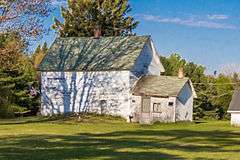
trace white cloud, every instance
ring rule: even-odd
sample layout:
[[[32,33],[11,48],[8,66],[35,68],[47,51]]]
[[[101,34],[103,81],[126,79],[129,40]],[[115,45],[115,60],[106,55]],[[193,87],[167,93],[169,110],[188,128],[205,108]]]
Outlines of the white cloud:
[[[227,15],[221,14],[216,14],[212,15],[207,15],[207,18],[211,20],[225,20],[229,18]]]
[[[66,6],[67,4],[67,0],[52,0],[51,3],[53,6]]]
[[[181,25],[196,27],[212,28],[215,29],[237,29],[237,27],[233,25],[223,23],[219,23],[208,20],[201,19],[197,18],[192,18],[194,17],[184,19],[176,17],[174,18],[164,18],[160,16],[148,15],[139,15],[144,19],[149,21],[153,21],[161,23],[169,23]]]

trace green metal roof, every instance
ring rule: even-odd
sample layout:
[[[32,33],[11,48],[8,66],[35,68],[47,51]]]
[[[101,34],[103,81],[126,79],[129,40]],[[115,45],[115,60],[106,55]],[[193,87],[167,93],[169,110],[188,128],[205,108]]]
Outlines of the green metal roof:
[[[155,97],[178,97],[179,94],[182,89],[187,82],[190,82],[189,78],[183,78],[181,79],[177,77],[173,76],[154,76],[148,75],[150,76],[143,76],[137,83],[134,89],[133,90],[134,95],[157,96]]]
[[[119,70],[130,70],[134,65],[136,60],[144,46],[147,41],[149,41],[149,36],[128,36],[122,37],[102,37],[98,39],[91,37],[79,37],[61,38],[57,38],[48,51],[48,52],[39,66],[39,71],[96,71]]]
[[[235,112],[240,112],[240,90],[238,89],[236,89],[233,94],[231,102],[229,106],[228,112],[232,112],[230,111]]]

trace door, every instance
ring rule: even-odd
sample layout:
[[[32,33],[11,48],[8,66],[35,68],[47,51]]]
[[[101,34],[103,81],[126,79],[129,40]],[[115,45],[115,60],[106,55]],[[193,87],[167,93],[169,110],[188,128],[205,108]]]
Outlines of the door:
[[[107,112],[107,100],[101,100],[100,103],[100,110],[101,114],[106,114]]]
[[[151,122],[151,117],[150,110],[151,102],[150,97],[142,97],[141,111],[140,122],[142,124],[150,124]]]

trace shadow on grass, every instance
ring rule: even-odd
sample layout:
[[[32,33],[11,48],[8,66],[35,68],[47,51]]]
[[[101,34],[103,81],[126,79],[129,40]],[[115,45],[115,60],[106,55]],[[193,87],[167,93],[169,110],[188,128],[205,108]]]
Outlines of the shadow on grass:
[[[73,124],[80,123],[85,123],[83,122],[92,123],[106,122],[109,123],[115,123],[120,121],[125,122],[125,120],[120,117],[104,115],[92,114],[85,114],[81,115],[81,119],[79,119],[79,116],[72,114],[68,114],[64,115],[62,114],[58,114],[60,115],[48,116],[50,117],[39,116],[27,117],[23,117],[11,119],[0,119],[0,126],[3,125],[8,125],[25,124],[38,123],[45,122],[70,124],[67,122],[71,121],[70,122],[72,121]]]
[[[41,117],[26,117],[28,118],[23,118],[7,119],[1,119],[0,124],[1,125],[9,125],[24,124],[36,123],[45,122],[49,122],[59,120],[59,118],[42,117]]]
[[[195,124],[199,124],[206,123],[208,122],[200,121],[194,121]]]
[[[82,133],[78,135],[42,135],[10,137],[7,139],[0,139],[0,158],[3,159],[54,159],[58,160],[69,159],[108,159],[119,160],[136,159],[143,160],[150,159],[148,160],[157,159],[184,159],[183,157],[173,154],[177,151],[184,152],[186,155],[191,154],[205,152],[205,158],[207,157],[207,153],[219,153],[223,154],[229,152],[234,152],[235,154],[239,154],[239,150],[229,149],[227,150],[223,147],[230,146],[240,146],[240,140],[235,138],[240,138],[240,133],[235,133],[228,131],[200,131],[178,130],[138,130],[136,131],[119,131],[102,134]],[[204,157],[197,157],[194,159],[201,159]],[[216,157],[216,159],[220,159],[223,157]],[[162,152],[167,150],[169,152]]]

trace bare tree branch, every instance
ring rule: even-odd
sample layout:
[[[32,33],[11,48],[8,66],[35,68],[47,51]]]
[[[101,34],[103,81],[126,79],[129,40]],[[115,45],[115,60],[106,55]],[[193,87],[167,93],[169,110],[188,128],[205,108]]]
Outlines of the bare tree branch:
[[[41,34],[48,30],[47,29],[43,24],[44,18],[48,17],[50,12],[53,8],[51,4],[50,0],[0,0],[0,33],[3,33],[11,31],[17,32],[24,38],[30,38],[34,39],[38,38]]]

